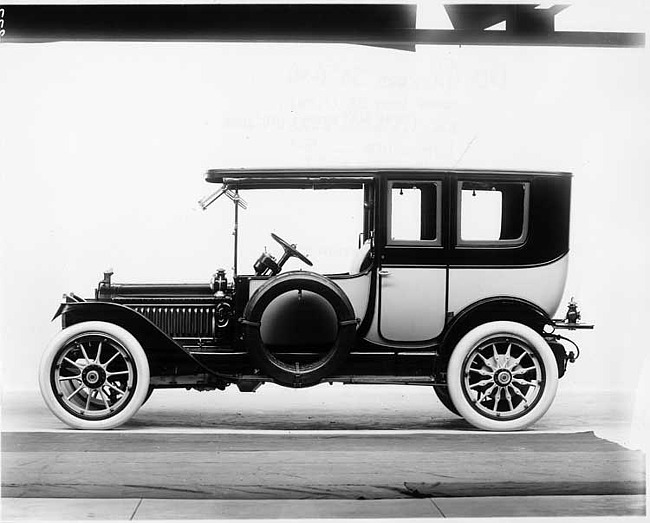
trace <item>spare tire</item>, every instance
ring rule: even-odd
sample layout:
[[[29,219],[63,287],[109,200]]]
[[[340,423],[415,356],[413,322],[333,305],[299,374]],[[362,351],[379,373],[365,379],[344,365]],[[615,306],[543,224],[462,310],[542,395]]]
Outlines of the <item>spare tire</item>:
[[[254,293],[244,310],[242,320],[248,352],[254,364],[264,373],[280,384],[293,387],[304,387],[314,385],[333,373],[348,354],[355,338],[358,323],[349,299],[339,286],[323,276],[308,271],[294,271],[279,275],[268,280]]]

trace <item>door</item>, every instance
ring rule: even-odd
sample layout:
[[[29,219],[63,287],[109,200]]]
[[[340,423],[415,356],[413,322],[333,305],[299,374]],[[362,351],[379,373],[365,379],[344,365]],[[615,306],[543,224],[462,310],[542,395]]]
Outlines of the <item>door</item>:
[[[386,242],[378,273],[379,283],[379,334],[383,339],[394,342],[425,342],[438,336],[444,329],[446,310],[447,268],[443,262],[442,221],[442,180],[399,180],[387,180],[386,215]]]

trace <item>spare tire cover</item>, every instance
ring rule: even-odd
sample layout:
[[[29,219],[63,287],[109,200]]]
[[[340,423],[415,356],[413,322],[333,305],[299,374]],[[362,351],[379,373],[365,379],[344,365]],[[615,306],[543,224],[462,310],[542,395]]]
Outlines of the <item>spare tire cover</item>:
[[[271,278],[254,293],[244,310],[242,320],[247,348],[253,362],[261,371],[282,385],[300,387],[315,385],[324,378],[331,375],[348,354],[355,338],[358,323],[349,299],[339,286],[330,280],[318,274],[306,271],[292,271]],[[323,343],[319,353],[312,350],[316,337]],[[285,340],[290,349],[277,349],[281,339]],[[305,318],[311,323],[304,328]],[[285,358],[286,350],[293,355]],[[278,329],[286,331],[278,333]]]

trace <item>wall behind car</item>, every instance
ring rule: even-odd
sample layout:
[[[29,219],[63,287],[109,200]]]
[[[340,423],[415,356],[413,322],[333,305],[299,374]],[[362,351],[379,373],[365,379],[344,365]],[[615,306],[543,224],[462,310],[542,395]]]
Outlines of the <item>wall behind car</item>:
[[[649,194],[650,64],[648,49],[497,48],[493,47],[419,47],[416,53],[348,45],[125,43],[56,43],[39,45],[0,45],[0,153],[1,197],[0,334],[3,389],[34,389],[41,350],[61,326],[50,320],[64,291],[90,297],[104,268],[112,266],[119,282],[206,281],[217,267],[232,267],[232,208],[229,200],[220,200],[204,213],[195,202],[213,188],[203,182],[203,171],[219,167],[272,167],[381,166],[564,170],[574,172],[570,271],[564,303],[574,295],[583,308],[583,319],[596,323],[596,331],[573,335],[584,352],[561,386],[571,388],[634,388],[647,351]],[[272,231],[295,243],[326,272],[344,268],[356,249],[360,222],[357,196],[343,197],[336,206],[328,198],[289,201],[271,193],[256,193],[243,213],[241,267],[246,273],[263,248],[279,253],[268,234]],[[557,17],[557,29],[648,31],[648,6],[644,1],[578,3]],[[450,28],[440,4],[421,3],[418,26]]]

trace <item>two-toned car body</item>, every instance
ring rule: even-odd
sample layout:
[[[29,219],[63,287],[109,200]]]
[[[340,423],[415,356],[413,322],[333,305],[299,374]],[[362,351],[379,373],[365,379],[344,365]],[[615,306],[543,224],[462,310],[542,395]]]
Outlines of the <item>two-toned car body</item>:
[[[69,294],[55,315],[62,317],[63,329],[45,351],[40,370],[41,391],[49,407],[61,420],[77,428],[112,428],[132,417],[154,388],[222,389],[233,383],[243,391],[252,391],[267,381],[290,387],[304,387],[326,382],[377,384],[412,384],[432,386],[445,406],[477,427],[489,430],[515,430],[527,427],[543,416],[553,400],[558,382],[575,353],[566,351],[555,328],[586,328],[573,304],[566,319],[553,320],[563,295],[568,266],[571,175],[567,173],[412,169],[250,170],[208,170],[206,181],[219,184],[219,190],[204,202],[205,206],[224,193],[234,201],[236,212],[246,191],[262,189],[343,189],[363,192],[363,225],[358,245],[350,245],[350,266],[348,272],[324,275],[308,270],[281,271],[290,256],[312,264],[294,245],[273,234],[285,253],[279,260],[265,252],[255,263],[250,274],[235,274],[230,282],[222,269],[204,284],[116,284],[107,271],[92,300]]]

